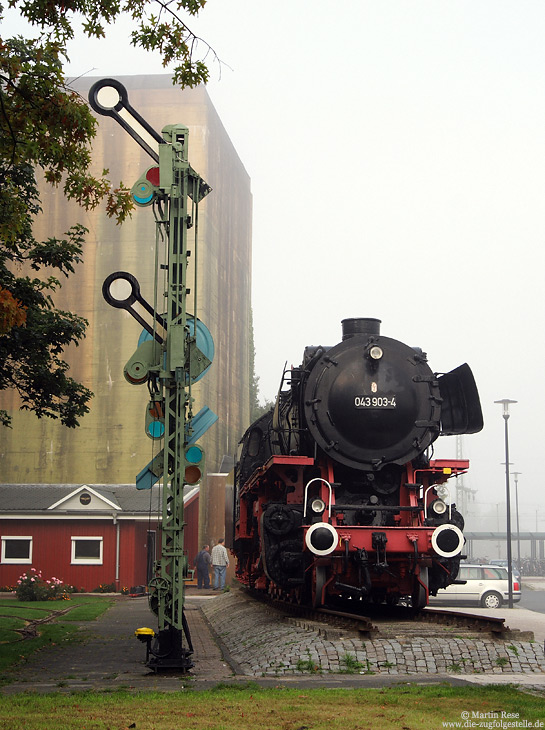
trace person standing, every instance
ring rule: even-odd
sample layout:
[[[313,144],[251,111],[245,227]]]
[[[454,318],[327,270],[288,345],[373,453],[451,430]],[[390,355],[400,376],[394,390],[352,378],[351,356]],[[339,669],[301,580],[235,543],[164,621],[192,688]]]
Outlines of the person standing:
[[[197,571],[197,577],[198,589],[204,588],[206,589],[210,588],[210,580],[209,569],[212,559],[209,550],[209,545],[205,544],[195,559],[195,567]]]
[[[220,538],[217,543],[212,549],[211,558],[214,571],[214,590],[218,589],[223,590],[225,586],[226,570],[229,564],[229,559],[227,551],[224,545],[224,538]]]

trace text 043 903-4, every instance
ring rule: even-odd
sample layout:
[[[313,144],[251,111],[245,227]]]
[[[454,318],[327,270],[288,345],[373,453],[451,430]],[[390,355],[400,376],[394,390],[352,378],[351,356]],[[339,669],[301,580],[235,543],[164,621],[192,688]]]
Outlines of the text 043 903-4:
[[[396,408],[396,395],[385,395],[383,396],[355,396],[354,401],[355,408],[369,408],[392,409]]]

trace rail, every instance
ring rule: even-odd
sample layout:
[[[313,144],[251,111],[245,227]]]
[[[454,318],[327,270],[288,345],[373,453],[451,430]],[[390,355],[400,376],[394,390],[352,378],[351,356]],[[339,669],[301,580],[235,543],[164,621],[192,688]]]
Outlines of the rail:
[[[346,610],[322,607],[313,609],[308,607],[271,598],[253,591],[247,591],[252,598],[265,602],[287,615],[315,623],[329,624],[334,627],[339,627],[358,632],[362,638],[380,638],[381,634],[388,633],[389,628],[401,622],[407,626],[411,624],[440,625],[454,627],[477,633],[487,633],[498,639],[523,640],[534,640],[533,632],[522,632],[517,629],[513,630],[505,624],[506,617],[475,614],[454,610],[426,607],[416,611],[409,607],[379,605],[365,607],[366,615]]]

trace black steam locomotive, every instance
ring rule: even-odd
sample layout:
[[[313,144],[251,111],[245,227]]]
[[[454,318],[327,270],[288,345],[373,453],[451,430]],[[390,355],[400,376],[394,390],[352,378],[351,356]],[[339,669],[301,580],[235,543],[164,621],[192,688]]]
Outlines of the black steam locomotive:
[[[243,437],[235,472],[234,551],[237,557],[237,576],[245,585],[283,599],[319,606],[341,597],[390,604],[409,599],[416,608],[428,604],[428,595],[456,580],[463,544],[464,519],[450,499],[448,479],[465,472],[470,464],[465,460],[433,460],[430,447],[439,435],[476,433],[484,424],[478,394],[470,368],[465,364],[441,376],[430,371],[425,352],[380,334],[380,319],[343,319],[343,341],[333,347],[306,347],[302,365],[285,372],[274,409],[252,424]]]

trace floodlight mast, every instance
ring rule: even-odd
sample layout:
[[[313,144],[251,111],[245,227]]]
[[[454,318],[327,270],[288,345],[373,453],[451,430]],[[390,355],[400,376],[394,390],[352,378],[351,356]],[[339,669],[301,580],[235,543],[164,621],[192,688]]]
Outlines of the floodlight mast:
[[[148,583],[150,607],[158,615],[159,633],[147,628],[138,629],[135,633],[147,646],[147,665],[155,670],[163,668],[191,669],[193,649],[184,610],[184,579],[187,574],[187,559],[184,553],[184,485],[199,483],[204,467],[204,450],[194,442],[218,417],[205,407],[197,416],[204,416],[193,429],[193,399],[190,387],[210,365],[213,355],[213,342],[207,329],[197,318],[196,285],[193,292],[194,312],[189,316],[187,310],[188,276],[188,228],[193,226],[200,201],[211,189],[190,166],[188,160],[188,128],[182,125],[167,125],[160,136],[129,104],[125,87],[116,80],[105,79],[94,84],[89,93],[90,105],[100,114],[113,117],[160,166],[147,170],[130,190],[136,205],[144,207],[158,202],[157,241],[166,240],[167,290],[161,293],[166,303],[166,314],[158,313],[142,298],[137,280],[126,272],[116,272],[107,278],[103,286],[104,297],[112,306],[125,309],[145,327],[147,335],[125,367],[125,378],[131,383],[139,385],[147,383],[151,399],[146,414],[146,434],[153,439],[164,439],[163,448],[136,478],[138,489],[149,489],[162,477],[161,559],[154,564],[155,575]],[[118,279],[125,279],[131,286],[131,295],[123,300],[116,299],[109,287]],[[140,302],[153,319],[153,325],[146,324],[131,306],[135,301]],[[197,229],[195,224],[193,252],[196,261]],[[188,209],[189,198],[192,202],[192,217]],[[164,333],[157,335],[157,323]]]

